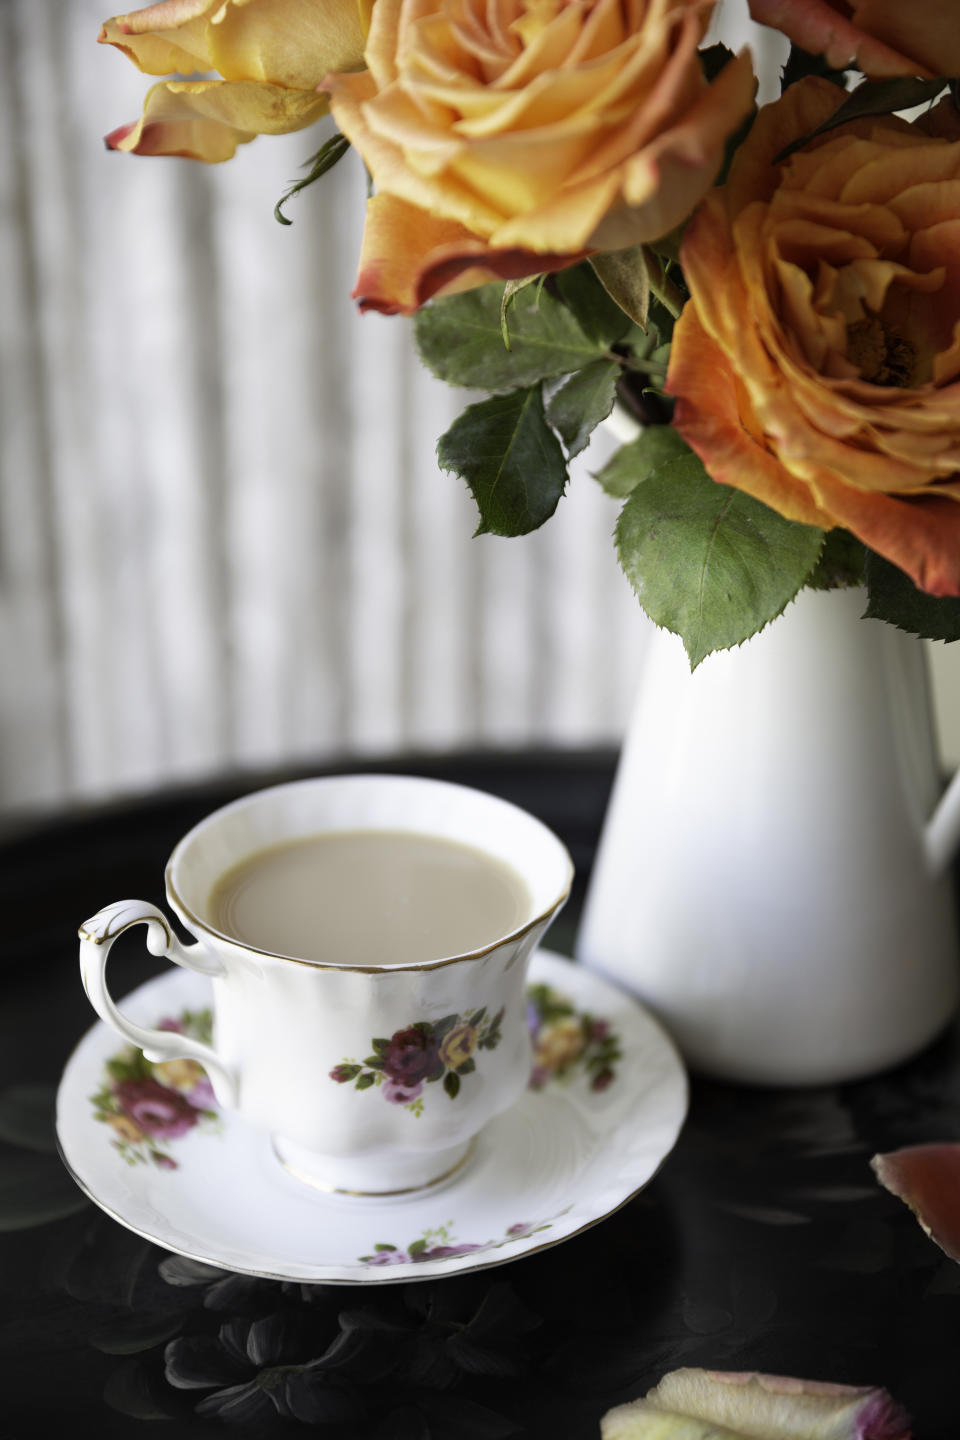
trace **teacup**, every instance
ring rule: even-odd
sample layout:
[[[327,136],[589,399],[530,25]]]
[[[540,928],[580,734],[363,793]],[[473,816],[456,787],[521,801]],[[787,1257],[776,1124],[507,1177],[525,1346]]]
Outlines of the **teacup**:
[[[515,1101],[528,1082],[532,1055],[525,1019],[525,981],[532,951],[569,894],[574,867],[564,846],[545,825],[509,802],[466,787],[418,777],[370,774],[305,780],[256,792],[209,815],[177,844],[166,866],[166,898],[197,943],[181,945],[163,912],[143,901],[120,901],[103,909],[81,927],[80,964],[84,987],[98,1015],[153,1062],[191,1058],[206,1068],[219,1103],[271,1135],[278,1157],[294,1175],[324,1189],[363,1194],[394,1194],[437,1183],[463,1165],[481,1128]],[[389,855],[438,850],[467,865],[466,894],[474,885],[472,863],[483,883],[506,884],[505,909],[479,904],[475,941],[458,924],[459,901],[454,903],[447,933],[431,896],[446,894],[451,882],[431,880],[410,898],[393,896],[394,919],[378,929],[378,891],[371,900],[363,871],[347,885],[334,869],[321,908],[340,919],[340,933],[327,950],[322,925],[307,931],[310,955],[287,953],[291,937],[283,926],[293,905],[278,900],[265,866],[279,862],[284,882],[292,880],[284,858],[318,846],[319,864],[336,863],[367,836],[371,854],[386,846],[385,874],[397,869]],[[214,1017],[213,1045],[132,1022],[118,1009],[107,989],[105,971],[109,949],[122,931],[146,923],[148,950],[212,978]],[[248,918],[233,932],[234,901],[251,875],[268,887]],[[397,961],[392,935],[406,947]],[[368,939],[354,944],[353,927]]]

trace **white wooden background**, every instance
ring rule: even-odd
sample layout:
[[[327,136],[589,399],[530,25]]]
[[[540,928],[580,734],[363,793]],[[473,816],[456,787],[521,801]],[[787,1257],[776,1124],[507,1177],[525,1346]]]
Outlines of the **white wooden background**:
[[[237,766],[257,767],[322,756],[485,745],[614,743],[622,733],[647,632],[610,544],[617,508],[590,478],[611,446],[601,438],[580,464],[558,514],[538,535],[521,540],[471,538],[476,512],[462,484],[437,470],[434,443],[468,397],[432,381],[416,362],[408,322],[357,315],[349,298],[358,252],[365,182],[355,156],[291,204],[292,229],[276,225],[271,208],[318,142],[317,132],[256,141],[220,168],[108,154],[99,137],[138,114],[148,81],[118,53],[94,43],[106,9],[98,0],[0,0],[0,810],[9,813],[144,790]]]

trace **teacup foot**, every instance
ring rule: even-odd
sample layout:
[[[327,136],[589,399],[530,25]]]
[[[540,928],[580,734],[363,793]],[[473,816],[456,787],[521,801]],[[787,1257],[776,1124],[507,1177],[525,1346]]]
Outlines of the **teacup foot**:
[[[411,1193],[438,1185],[460,1171],[470,1159],[475,1149],[476,1137],[462,1144],[439,1151],[415,1152],[393,1157],[386,1163],[382,1157],[372,1158],[353,1156],[341,1157],[321,1154],[279,1136],[273,1136],[273,1147],[279,1161],[294,1178],[324,1192],[356,1196],[387,1197]]]

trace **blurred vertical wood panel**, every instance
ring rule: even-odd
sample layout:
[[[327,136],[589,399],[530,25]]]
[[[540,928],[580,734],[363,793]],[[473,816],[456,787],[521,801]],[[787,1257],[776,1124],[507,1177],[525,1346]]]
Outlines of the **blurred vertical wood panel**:
[[[0,808],[14,809],[140,790],[237,765],[259,766],[325,754],[550,741],[601,742],[619,738],[642,631],[609,541],[617,510],[581,466],[554,522],[524,542],[472,536],[477,516],[466,488],[437,469],[435,441],[470,397],[439,384],[418,365],[408,322],[358,315],[351,300],[366,182],[355,156],[288,206],[292,227],[277,226],[272,206],[319,141],[312,133],[255,142],[222,168],[133,159],[105,152],[99,136],[137,114],[150,79],[95,40],[104,7],[89,0],[65,6],[7,0],[0,9],[0,422],[3,428],[0,497]]]

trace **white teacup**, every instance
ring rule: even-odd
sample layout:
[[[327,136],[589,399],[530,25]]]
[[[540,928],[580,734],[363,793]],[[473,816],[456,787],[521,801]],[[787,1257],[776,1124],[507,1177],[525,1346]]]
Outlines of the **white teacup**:
[[[445,782],[407,776],[357,775],[294,782],[255,793],[212,813],[178,842],[166,867],[167,900],[197,942],[182,946],[162,911],[142,901],[120,901],[101,910],[81,927],[80,965],[85,990],[99,1016],[155,1063],[185,1057],[205,1066],[219,1102],[272,1135],[278,1156],[295,1175],[323,1188],[365,1194],[395,1193],[436,1183],[463,1164],[481,1127],[514,1102],[528,1082],[532,1055],[525,1019],[525,982],[531,953],[568,895],[574,870],[568,853],[552,831],[524,811],[488,794]],[[214,924],[213,898],[219,882],[240,863],[295,841],[360,833],[431,836],[505,864],[522,886],[523,903],[511,928],[468,950],[394,964],[387,953],[370,963],[338,963],[336,955],[306,959],[226,934]],[[111,944],[124,930],[145,922],[148,950],[213,978],[214,1045],[132,1023],[116,1006],[106,987],[105,968]]]

